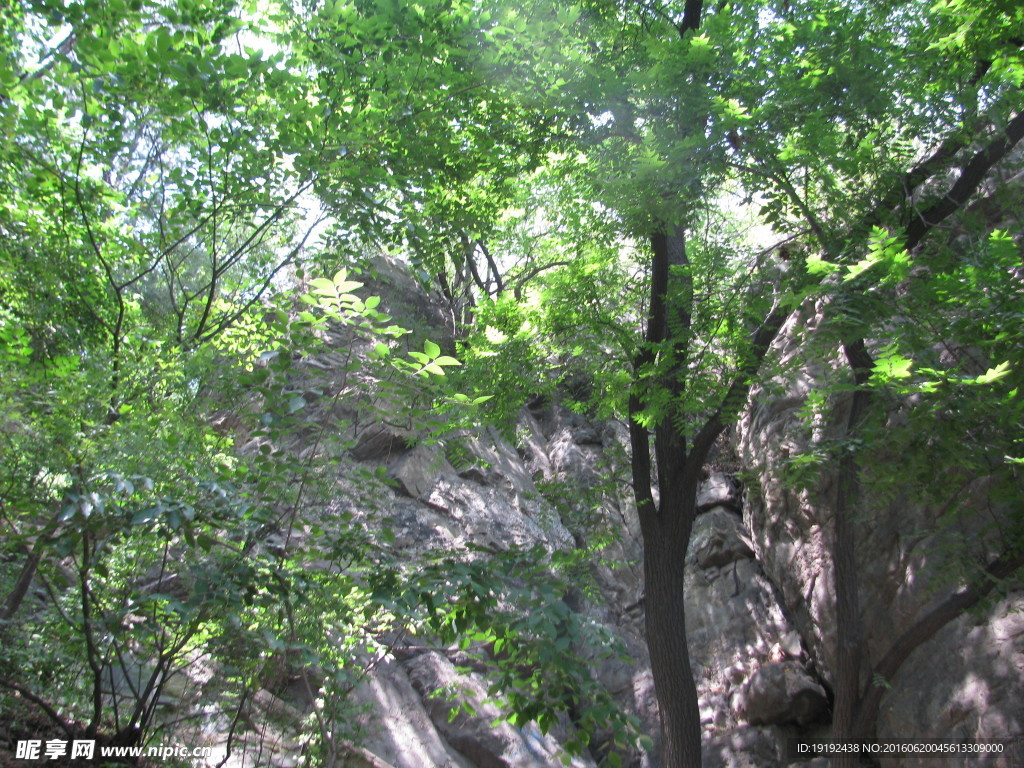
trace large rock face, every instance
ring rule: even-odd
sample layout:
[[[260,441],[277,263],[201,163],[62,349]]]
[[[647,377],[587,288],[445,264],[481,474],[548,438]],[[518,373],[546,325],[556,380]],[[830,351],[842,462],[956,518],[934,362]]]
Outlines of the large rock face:
[[[829,476],[811,491],[796,492],[781,481],[785,461],[806,447],[809,433],[799,414],[822,371],[802,367],[777,392],[756,395],[736,434],[741,457],[757,481],[744,484],[734,475],[711,471],[699,491],[697,517],[689,549],[678,554],[686,569],[686,633],[699,694],[705,768],[770,768],[787,764],[784,741],[793,736],[828,735],[836,643]],[[516,547],[538,547],[548,553],[591,545],[596,534],[606,542],[588,567],[594,588],[565,599],[570,608],[614,634],[627,652],[625,657],[594,662],[594,675],[653,740],[653,749],[622,754],[630,768],[658,768],[659,718],[644,634],[643,552],[637,515],[626,483],[605,482],[617,472],[626,479],[628,436],[623,423],[594,423],[551,402],[538,402],[521,412],[513,441],[490,429],[458,436],[457,444],[418,444],[415,429],[388,417],[389,405],[366,408],[349,403],[341,417],[351,419],[350,447],[340,469],[385,472],[393,485],[373,488],[372,513],[390,521],[393,547],[410,561],[436,550],[478,559]],[[562,747],[573,726],[568,714],[544,736],[535,725],[511,726],[489,694],[488,671],[469,662],[458,648],[441,648],[407,637],[370,666],[351,698],[359,713],[355,737],[341,746],[347,764],[377,768],[556,768],[594,768],[606,754],[602,744],[571,758]],[[979,614],[961,617],[916,651],[891,682],[879,716],[879,737],[941,737],[999,739],[1024,732],[1024,595],[1016,593]],[[937,581],[927,540],[907,537],[908,529],[924,529],[935,512],[890,499],[858,523],[858,553],[868,655],[877,660],[894,634],[955,588]],[[393,282],[387,302],[396,308],[407,302],[413,319],[427,327],[439,317],[400,270],[391,264],[377,273]],[[235,753],[227,764],[242,768],[261,762],[291,768],[299,762],[299,743],[281,736],[272,750]],[[780,354],[794,360],[800,351],[791,328]],[[310,715],[310,700],[291,701],[294,722]],[[337,362],[329,353],[307,364],[328,368]],[[339,501],[357,516],[370,514],[359,503]],[[208,737],[224,743],[228,724]],[[831,419],[840,424],[844,405],[838,402]],[[831,428],[827,419],[814,427],[821,436]],[[280,710],[289,705],[260,693]],[[893,765],[917,766],[905,757]]]
[[[757,557],[801,635],[824,680],[831,685],[837,650],[834,573],[832,563],[834,474],[826,468],[809,490],[798,490],[784,482],[787,461],[811,447],[811,440],[838,436],[837,425],[845,424],[847,401],[832,401],[830,411],[809,425],[802,410],[826,371],[800,365],[801,345],[795,322],[783,334],[777,350],[788,370],[785,377],[752,394],[752,401],[736,432],[741,457],[755,479],[746,495],[744,518]],[[1019,588],[1003,600],[956,620],[914,651],[894,679],[887,682],[878,723],[878,738],[1009,739],[1024,734],[1024,618],[1024,593]],[[944,578],[949,569],[937,534],[943,509],[913,504],[898,498],[872,498],[856,521],[857,570],[866,656],[861,683],[867,685],[870,667],[881,659],[897,636],[963,585]],[[961,489],[980,514],[988,514],[983,481]],[[983,548],[979,530],[969,518],[961,524],[964,541]],[[795,321],[812,334],[816,318],[809,315]],[[890,760],[891,765],[919,765],[914,759]],[[968,765],[955,759],[947,765]]]
[[[635,768],[657,768],[660,736],[657,703],[644,639],[642,549],[635,508],[629,494],[603,483],[609,472],[624,472],[626,434],[621,424],[595,424],[553,403],[522,411],[516,447],[492,429],[461,437],[457,463],[441,445],[415,445],[395,434],[387,439],[387,451],[353,450],[349,469],[386,470],[394,484],[373,491],[373,514],[390,521],[393,547],[410,560],[437,550],[477,558],[516,547],[539,547],[549,552],[585,546],[594,520],[609,541],[589,568],[595,589],[573,596],[571,608],[614,633],[626,651],[625,657],[594,661],[594,675],[653,740],[653,749],[622,755]],[[754,544],[740,514],[742,501],[739,483],[730,475],[711,473],[700,488],[700,512],[689,549],[679,557],[686,567],[687,636],[700,695],[701,724],[709,744],[705,762],[710,766],[774,766],[782,763],[785,737],[816,721],[825,705],[822,689],[796,627],[777,600],[776,590],[755,558]],[[492,681],[457,648],[439,649],[417,637],[398,642],[387,657],[369,667],[351,702],[360,712],[354,738],[343,745],[350,762],[375,768],[414,768],[449,765],[453,768],[552,768],[565,765],[593,768],[607,751],[598,743],[591,752],[569,757],[562,745],[573,724],[568,718],[543,736],[534,724],[516,727],[500,720],[502,713],[487,691]],[[290,768],[298,761],[297,742],[281,739],[276,751],[263,751],[275,765]],[[296,722],[309,711],[307,702],[294,702]],[[229,764],[248,767],[246,753],[235,753]],[[364,434],[387,435],[387,428],[363,425]],[[348,510],[360,516],[359,505],[349,501]],[[227,736],[222,732],[209,735],[214,742]]]
[[[459,549],[468,544],[499,549],[540,544],[552,550],[580,545],[580,530],[570,530],[578,514],[598,512],[615,523],[616,536],[592,571],[600,595],[578,599],[575,609],[611,629],[626,647],[629,657],[595,664],[595,675],[626,709],[637,715],[658,746],[658,714],[644,638],[640,570],[642,552],[635,510],[628,496],[605,496],[596,511],[586,490],[601,480],[601,461],[625,439],[618,425],[593,425],[554,404],[522,413],[519,433],[525,436],[518,452],[493,431],[467,441],[477,465],[457,471],[435,449],[413,448],[392,458],[390,471],[400,485],[386,505],[395,511],[397,542],[410,552],[422,547]],[[702,728],[709,739],[721,742],[709,752],[708,765],[775,765],[782,759],[785,736],[821,717],[827,703],[797,631],[776,599],[775,590],[754,558],[753,546],[739,513],[739,486],[733,477],[718,473],[710,475],[701,490],[702,508],[688,553],[680,553],[687,566],[687,634],[701,697]],[[459,756],[451,765],[499,768],[557,766],[566,758],[555,732],[542,737],[535,727],[518,728],[494,722],[500,713],[486,695],[487,682],[479,672],[458,671],[450,659],[435,651],[399,650],[399,660],[374,668],[359,691],[359,700],[372,705],[364,717],[365,732],[372,735],[363,745],[396,768],[413,768],[452,750]],[[555,505],[538,492],[534,478],[571,483],[579,489],[578,499]],[[437,693],[455,688],[476,714],[470,716]],[[633,765],[657,767],[656,750],[631,756]],[[569,763],[583,768],[595,764],[585,753]],[[782,727],[750,729],[747,723]],[[736,738],[721,738],[739,728]]]
[[[792,661],[783,661],[764,665],[751,675],[737,695],[737,711],[743,714],[749,722],[756,725],[773,724],[790,721],[805,725],[817,719],[827,708],[826,692],[807,672],[801,665]]]
[[[911,656],[892,682],[892,688],[884,699],[879,717],[879,733],[897,737],[901,734],[921,734],[927,737],[969,741],[1000,741],[1017,736],[1012,753],[989,756],[984,766],[1024,766],[1024,740],[1021,736],[1024,719],[1024,597],[1019,593],[1001,601],[980,615],[967,615],[948,625],[929,643]],[[934,759],[904,758],[898,765],[916,768],[926,768],[934,763]],[[960,759],[947,764],[971,766],[979,763]]]

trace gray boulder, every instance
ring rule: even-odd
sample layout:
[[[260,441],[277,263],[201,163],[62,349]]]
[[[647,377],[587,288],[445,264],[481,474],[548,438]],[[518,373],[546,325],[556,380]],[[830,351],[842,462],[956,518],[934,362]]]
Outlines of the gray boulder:
[[[753,557],[753,550],[743,531],[742,522],[739,516],[721,506],[717,506],[699,520],[691,537],[690,550],[700,568],[720,567],[741,559]]]
[[[740,717],[752,724],[763,725],[790,723],[805,725],[819,717],[827,707],[827,700],[825,691],[798,662],[791,660],[766,664],[755,671],[734,698],[734,707]]]
[[[702,768],[775,768],[782,764],[782,752],[783,738],[770,729],[746,726],[727,732],[705,742],[702,749]]]
[[[699,510],[704,511],[717,506],[722,506],[738,511],[741,507],[741,496],[739,484],[733,476],[720,472],[710,473],[708,478],[702,483],[697,495],[697,506]]]

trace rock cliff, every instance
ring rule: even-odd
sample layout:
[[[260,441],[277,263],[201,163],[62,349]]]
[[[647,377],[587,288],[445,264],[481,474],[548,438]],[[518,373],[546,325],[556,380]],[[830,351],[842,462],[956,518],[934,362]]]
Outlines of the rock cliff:
[[[686,564],[687,637],[698,685],[707,768],[786,765],[786,738],[828,734],[836,640],[830,551],[831,515],[826,487],[815,493],[794,491],[782,481],[784,458],[800,448],[799,408],[815,385],[815,371],[804,368],[779,394],[756,393],[734,437],[745,472],[710,467],[697,501],[700,511],[688,551],[678,555]],[[416,445],[412,431],[381,418],[363,418],[342,465],[386,472],[391,484],[375,486],[375,508],[392,521],[393,547],[413,558],[429,551],[486,553],[539,545],[548,553],[592,546],[593,527],[580,521],[601,519],[604,538],[588,568],[595,589],[577,596],[570,607],[615,635],[627,654],[618,660],[595,662],[595,675],[653,739],[653,748],[622,752],[627,766],[657,768],[658,712],[644,639],[640,528],[628,489],[605,482],[623,468],[627,438],[624,424],[592,422],[549,399],[538,399],[521,411],[513,439],[492,428],[459,435],[456,442]],[[535,724],[512,726],[488,693],[493,681],[456,647],[437,647],[407,636],[368,669],[352,696],[359,726],[343,749],[346,765],[376,768],[516,768],[593,767],[607,754],[607,745],[592,744],[590,751],[570,758],[563,748],[571,717],[543,735]],[[1024,734],[1024,593],[1017,590],[979,613],[963,616],[917,650],[887,687],[878,727],[879,738],[938,737],[999,740]],[[899,521],[911,514],[925,520],[932,511],[913,509],[898,517],[881,510],[863,525],[859,550],[869,655],[880,655],[894,632],[955,587],[935,588],[927,546],[903,538]],[[297,764],[299,747],[282,725],[276,742],[264,732],[234,737],[260,744],[260,751],[234,751],[227,765],[271,764],[285,768]],[[395,265],[386,265],[384,298],[396,316],[404,303],[411,320],[435,326],[439,317]],[[289,701],[263,691],[264,709],[282,711],[295,722],[309,715],[310,702],[298,696]],[[225,745],[226,729],[209,726],[202,738]],[[355,515],[367,513],[353,500],[338,500]],[[307,365],[330,367],[330,351]],[[791,338],[781,355],[798,354]],[[913,767],[919,763],[905,758],[890,764]]]
[[[1006,584],[1002,596],[958,617],[913,652],[892,680],[870,680],[870,671],[900,634],[965,585],[964,577],[950,579],[951,561],[941,536],[954,536],[960,549],[978,549],[984,556],[987,535],[981,523],[1001,515],[986,498],[984,477],[968,484],[963,514],[952,533],[942,527],[947,504],[927,504],[868,493],[865,509],[856,519],[856,560],[863,631],[862,685],[884,686],[877,727],[878,739],[946,739],[975,741],[1020,739],[1024,727],[1024,591],[1019,583]],[[789,460],[809,449],[812,440],[826,437],[844,422],[848,399],[834,397],[827,417],[810,431],[802,409],[827,372],[802,361],[798,328],[813,330],[818,319],[812,311],[794,321],[777,344],[779,356],[789,365],[787,375],[755,391],[735,434],[743,463],[750,471],[751,486],[745,496],[744,521],[756,555],[807,647],[824,684],[830,686],[837,653],[835,577],[832,561],[835,529],[834,470],[827,466],[810,486],[799,488],[785,478]],[[914,766],[931,764],[928,760],[906,758],[883,760],[884,765]],[[949,766],[982,764],[968,758],[947,760]],[[1015,765],[1014,758],[994,759],[984,765]]]

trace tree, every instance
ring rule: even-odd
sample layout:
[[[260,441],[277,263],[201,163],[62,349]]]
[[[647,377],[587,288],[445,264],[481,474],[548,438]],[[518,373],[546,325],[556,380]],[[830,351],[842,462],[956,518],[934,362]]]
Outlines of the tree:
[[[931,275],[928,241],[955,216],[994,207],[992,169],[1011,159],[1024,127],[1015,96],[1021,76],[1021,13],[1009,4],[915,3],[856,4],[817,2],[706,5],[694,0],[683,3],[636,4],[590,3],[566,13],[573,23],[555,42],[543,36],[544,4],[511,15],[542,35],[541,55],[518,60],[522,71],[566,81],[549,112],[561,116],[571,138],[561,151],[586,158],[574,166],[575,184],[618,218],[620,244],[632,239],[647,246],[649,287],[643,340],[632,346],[633,383],[629,403],[634,491],[644,533],[647,631],[665,738],[664,764],[673,767],[700,763],[699,719],[684,637],[682,556],[688,543],[700,470],[712,444],[742,409],[775,338],[793,311],[805,301],[820,301],[851,371],[853,388],[848,436],[858,440],[873,397],[869,391],[894,356],[876,362],[892,311],[879,311],[912,263]],[[880,690],[862,687],[863,668],[858,639],[859,615],[853,533],[861,460],[850,453],[837,460],[840,494],[835,501],[839,642],[834,729],[840,739],[871,734]],[[778,245],[744,258],[744,271],[728,273],[697,234],[731,185],[749,202],[760,200],[760,220],[778,233]],[[1021,564],[1013,547],[978,580],[896,644],[879,666],[889,677],[909,651]],[[904,273],[879,291],[856,277],[882,260]],[[562,236],[569,252],[593,253],[585,225]],[[839,283],[827,274],[833,269],[849,270]],[[590,328],[613,324],[608,317],[591,320]],[[650,478],[657,473],[657,502]]]
[[[184,3],[19,3],[3,18],[0,118],[10,139],[0,149],[2,259],[0,348],[5,406],[3,522],[7,530],[3,618],[9,630],[42,568],[52,609],[39,626],[60,627],[91,673],[87,725],[95,734],[104,723],[102,680],[125,650],[121,636],[105,630],[140,600],[153,618],[145,644],[158,666],[114,731],[127,740],[151,711],[153,687],[212,624],[194,590],[186,601],[141,589],[131,563],[164,576],[180,535],[195,557],[194,583],[213,588],[213,574],[232,573],[219,597],[230,615],[248,617],[246,640],[257,644],[264,629],[289,652],[308,648],[290,612],[301,567],[244,557],[255,530],[287,520],[290,532],[315,471],[289,463],[291,503],[271,513],[273,490],[239,469],[231,441],[195,413],[217,381],[217,360],[255,355],[252,342],[307,332],[319,322],[268,300],[304,252],[322,212],[337,218],[326,241],[351,252],[370,245],[407,251],[424,282],[434,281],[450,304],[454,333],[473,316],[483,326],[469,338],[479,353],[515,348],[515,363],[549,378],[537,385],[506,369],[499,378],[523,394],[582,368],[596,384],[578,399],[629,419],[633,490],[644,535],[647,633],[663,723],[666,768],[700,764],[700,728],[685,640],[682,561],[694,520],[697,484],[710,448],[742,410],[785,323],[800,306],[817,301],[849,373],[835,387],[851,400],[846,441],[831,457],[839,474],[834,551],[840,640],[834,677],[836,736],[863,736],[872,731],[880,690],[862,684],[867,666],[887,678],[934,629],[980,600],[1021,563],[1013,547],[878,660],[862,660],[853,530],[865,483],[885,481],[864,448],[891,434],[877,423],[886,398],[923,395],[913,414],[970,413],[986,420],[970,460],[976,475],[994,464],[1000,489],[1015,490],[1020,446],[999,437],[994,414],[1007,407],[1019,418],[1012,362],[1020,340],[950,298],[958,285],[1008,324],[1019,317],[1017,302],[996,299],[1016,268],[1003,209],[1016,193],[997,173],[1015,167],[1024,121],[1018,106],[1024,16],[1010,0],[718,2],[535,2],[513,7],[466,1],[281,3],[260,17],[255,7],[214,0]],[[286,391],[289,360],[278,354],[250,383],[265,401],[266,474],[283,450],[274,442],[306,415],[306,399]],[[936,361],[928,346],[952,339],[962,348],[980,345],[979,369]],[[359,600],[363,584],[334,572],[309,588],[319,606],[341,592]],[[234,526],[236,552],[212,563],[199,553]],[[248,585],[269,575],[280,587],[271,599],[244,602]],[[415,349],[420,374],[444,369],[440,347]],[[339,297],[345,276],[317,284],[313,304]],[[458,628],[475,609],[434,615],[434,629]],[[532,345],[537,338],[561,348],[555,372]],[[923,323],[906,323],[892,308],[904,297]],[[506,417],[518,403],[503,391],[489,406]],[[961,438],[963,421],[953,419],[936,443]],[[349,307],[374,327],[376,309],[367,302]],[[75,589],[54,590],[71,562]],[[945,231],[969,242],[942,246]],[[247,692],[259,669],[241,671]],[[546,723],[552,712],[522,705]]]
[[[4,533],[0,574],[0,704],[16,718],[33,708],[66,736],[82,733],[116,745],[143,744],[161,729],[162,695],[194,657],[217,659],[224,665],[222,682],[205,693],[232,723],[228,747],[257,690],[278,674],[297,674],[315,708],[312,743],[326,766],[342,759],[346,698],[364,660],[405,622],[463,636],[480,619],[474,600],[505,587],[475,569],[468,585],[400,570],[388,549],[345,511],[346,534],[324,534],[326,509],[342,478],[330,470],[351,443],[346,422],[328,419],[313,404],[314,394],[293,391],[299,359],[313,353],[331,321],[349,331],[346,365],[308,386],[373,402],[385,395],[454,410],[475,405],[468,394],[409,386],[458,363],[430,340],[404,351],[391,340],[403,333],[345,273],[310,280],[300,308],[280,288],[320,262],[307,252],[325,209],[340,215],[317,257],[334,261],[338,251],[411,242],[432,256],[423,223],[482,177],[512,175],[533,162],[529,130],[498,146],[483,121],[502,118],[471,65],[477,33],[468,8],[458,3],[277,6],[264,18],[236,3],[16,4],[4,20],[1,116],[10,139],[0,149],[0,176],[7,192],[1,210],[0,400],[4,403],[0,520]],[[562,675],[551,696],[568,697],[586,669],[566,670],[567,649],[538,643],[538,629],[513,617],[504,622],[506,679],[528,659]],[[395,615],[398,599],[416,578],[435,579],[431,599]],[[512,705],[549,728],[554,704],[521,694]],[[297,433],[315,434],[308,456],[293,451]],[[368,393],[359,374],[376,365],[378,393]],[[294,541],[304,526],[319,532],[318,540],[300,548]],[[401,575],[370,592],[371,574]],[[516,603],[533,599],[520,574]],[[552,625],[545,604],[531,618]],[[234,404],[215,421],[207,410]],[[373,489],[380,478],[360,476]]]

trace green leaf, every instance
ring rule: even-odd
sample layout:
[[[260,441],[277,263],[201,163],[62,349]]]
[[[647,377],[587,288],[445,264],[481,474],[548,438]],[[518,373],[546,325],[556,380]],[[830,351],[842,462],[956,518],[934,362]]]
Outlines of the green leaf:
[[[1011,367],[1009,362],[1005,361],[994,368],[990,368],[983,374],[973,379],[972,382],[978,384],[989,384],[1004,378],[1011,372]]]
[[[898,354],[893,353],[878,360],[873,368],[872,374],[883,382],[898,379],[908,378],[911,374],[911,369],[913,365],[913,361]]]
[[[880,257],[878,253],[873,253],[868,256],[847,269],[847,273],[844,277],[844,281],[848,282],[853,280],[880,263]]]
[[[131,525],[142,525],[150,523],[158,518],[162,514],[163,510],[162,506],[158,505],[152,505],[136,512],[133,516],[131,521]]]
[[[839,269],[839,265],[826,261],[817,254],[813,253],[806,258],[806,268],[808,273],[812,275],[827,275],[832,273]]]
[[[334,284],[331,280],[324,278],[314,278],[309,281],[309,283],[312,287],[316,288],[318,292],[323,292],[332,295],[336,295],[337,291]]]

